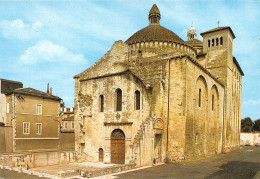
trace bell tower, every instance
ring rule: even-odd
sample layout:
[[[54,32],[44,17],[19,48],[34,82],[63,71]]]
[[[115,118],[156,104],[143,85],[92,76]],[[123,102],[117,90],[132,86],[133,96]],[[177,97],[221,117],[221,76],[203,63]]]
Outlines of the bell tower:
[[[188,40],[192,40],[196,39],[197,35],[197,33],[195,27],[193,25],[193,23],[187,33]]]
[[[153,5],[149,13],[148,20],[149,18],[149,25],[160,25],[160,21],[161,17],[160,12],[156,4],[153,4]]]

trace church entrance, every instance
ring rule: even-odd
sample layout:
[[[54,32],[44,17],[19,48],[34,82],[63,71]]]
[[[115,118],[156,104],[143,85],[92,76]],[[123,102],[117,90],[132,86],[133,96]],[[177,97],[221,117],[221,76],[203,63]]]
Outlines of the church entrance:
[[[103,162],[103,149],[101,148],[99,148],[99,162]]]
[[[118,164],[124,164],[125,162],[125,136],[123,131],[119,129],[115,129],[111,134],[111,163]]]

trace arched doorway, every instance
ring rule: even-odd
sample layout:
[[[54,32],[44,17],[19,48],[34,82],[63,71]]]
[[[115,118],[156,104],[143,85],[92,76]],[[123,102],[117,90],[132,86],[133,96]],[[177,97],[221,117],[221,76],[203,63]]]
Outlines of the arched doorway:
[[[103,162],[103,149],[101,148],[99,148],[99,162]]]
[[[119,129],[115,129],[111,134],[111,163],[118,164],[124,164],[125,162],[125,136],[123,131]]]

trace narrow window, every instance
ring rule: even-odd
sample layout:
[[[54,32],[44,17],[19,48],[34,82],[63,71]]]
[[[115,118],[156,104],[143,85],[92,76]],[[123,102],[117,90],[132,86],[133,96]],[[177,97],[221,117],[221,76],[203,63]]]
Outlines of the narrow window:
[[[67,129],[68,127],[68,122],[66,120],[64,123],[64,129]]]
[[[214,95],[212,95],[212,112],[214,109]]]
[[[116,92],[116,111],[122,111],[122,90],[121,89],[117,89]]]
[[[198,104],[200,108],[201,106],[201,89],[199,89],[199,104]]]
[[[42,115],[42,104],[37,104],[36,107],[36,114],[38,115]]]
[[[7,103],[6,106],[6,112],[9,113],[10,113],[10,103]]]
[[[71,128],[74,129],[74,121],[72,121],[71,124]]]
[[[223,45],[223,37],[220,37],[220,45]]]
[[[219,38],[216,38],[216,46],[220,45],[219,44]]]
[[[138,91],[135,91],[135,110],[140,110],[140,91],[136,90]]]
[[[102,95],[100,95],[100,112],[103,112],[104,110],[104,96]]]
[[[214,46],[214,39],[212,39],[212,46]]]
[[[36,123],[36,134],[37,134],[41,135],[42,133],[42,123]]]
[[[210,40],[208,40],[208,47],[210,47]]]
[[[23,122],[23,134],[30,134],[30,123],[28,122]]]

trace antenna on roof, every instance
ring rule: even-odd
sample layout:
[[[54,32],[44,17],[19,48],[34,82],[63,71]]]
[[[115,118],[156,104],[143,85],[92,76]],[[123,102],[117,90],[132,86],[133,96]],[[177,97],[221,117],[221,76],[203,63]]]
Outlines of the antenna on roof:
[[[218,26],[219,28],[220,21],[217,21]]]
[[[49,94],[49,82],[47,85],[47,94]]]

